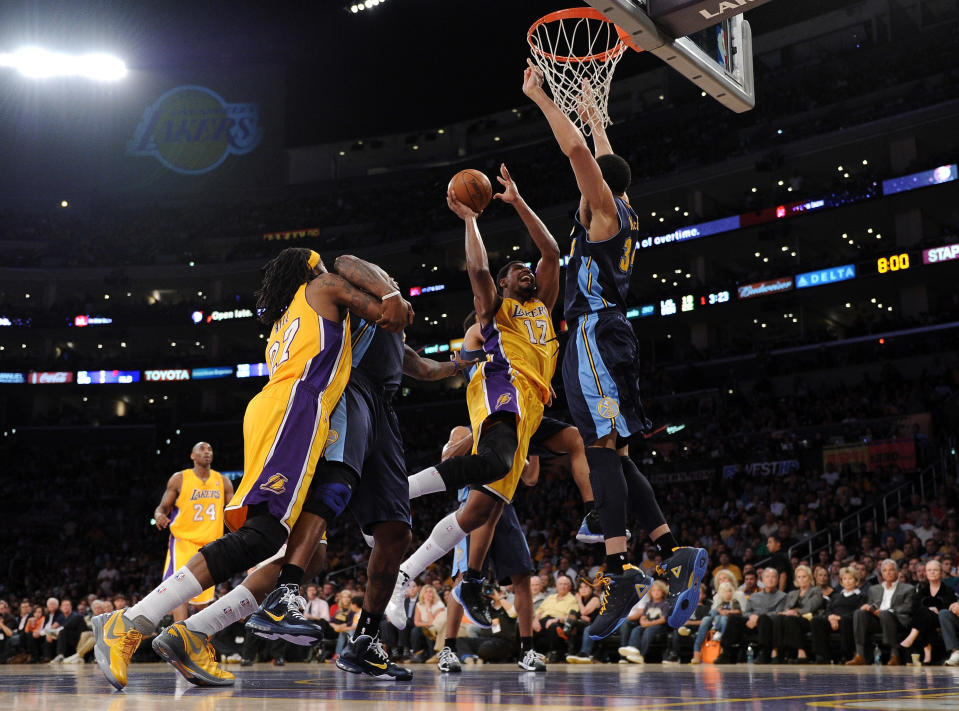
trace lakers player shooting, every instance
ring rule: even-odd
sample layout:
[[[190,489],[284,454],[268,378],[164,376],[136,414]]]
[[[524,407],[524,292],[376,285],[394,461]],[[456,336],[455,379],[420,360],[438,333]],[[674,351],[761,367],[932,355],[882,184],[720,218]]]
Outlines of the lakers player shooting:
[[[310,511],[319,505],[336,505],[343,498],[335,482],[313,486],[316,496],[308,497],[316,465],[327,443],[330,417],[348,381],[352,356],[348,311],[399,333],[412,320],[412,308],[401,298],[392,281],[381,277],[372,293],[358,288],[339,275],[328,273],[316,251],[289,247],[267,264],[257,303],[261,321],[271,326],[265,356],[271,375],[266,385],[248,404],[244,418],[244,476],[224,515],[232,532],[201,548],[185,565],[133,607],[94,618],[95,654],[99,667],[111,684],[120,690],[126,684],[128,664],[144,633],[152,633],[160,619],[168,612],[210,586],[275,555],[304,510]],[[178,622],[164,632],[164,646],[153,646],[194,683],[207,685],[232,684],[233,675],[218,667],[210,650],[208,628],[200,627],[216,615],[233,622],[246,616],[258,606],[255,596],[241,585],[213,606],[193,617],[193,628]],[[318,541],[323,527],[314,521]]]
[[[555,369],[557,345],[550,313],[559,292],[559,248],[546,227],[524,201],[504,164],[498,179],[505,190],[494,197],[514,207],[542,255],[535,274],[521,262],[510,262],[500,270],[495,281],[490,274],[487,253],[477,225],[477,213],[458,201],[451,190],[446,197],[451,210],[464,221],[466,262],[476,309],[482,329],[486,357],[468,386],[467,396],[474,442],[471,455],[447,459],[425,476],[432,476],[432,491],[455,490],[467,485],[472,488],[463,507],[439,521],[426,542],[402,565],[386,616],[401,630],[406,624],[402,603],[413,579],[434,561],[446,554],[468,533],[473,532],[467,574],[453,592],[472,621],[484,627],[491,626],[482,592],[483,575],[480,571],[505,502],[511,502],[524,467],[530,438],[539,426],[545,403],[551,399],[550,382]]]
[[[218,472],[211,469],[213,450],[209,443],[199,441],[192,449],[190,456],[194,467],[176,472],[168,481],[166,490],[154,513],[157,530],[169,529],[169,540],[163,575],[163,581],[167,579],[206,544],[223,535],[223,512],[225,504],[234,494],[232,483]],[[198,607],[207,605],[214,600],[214,589],[210,586],[188,602]],[[182,621],[188,616],[188,606],[185,602],[173,609],[173,621]]]
[[[589,477],[589,468],[581,435],[575,427],[551,417],[544,416],[530,443],[530,453],[548,457],[569,455],[571,473],[583,500],[586,514],[576,534],[577,540],[587,543],[598,543],[604,540],[597,512],[594,507],[594,499]],[[484,341],[475,310],[471,311],[463,323],[464,337],[459,356],[463,362],[486,360],[486,355],[483,346]],[[430,467],[410,477],[410,497],[414,498],[432,492],[438,473],[435,468]],[[471,380],[477,368],[473,366],[466,371],[467,383]],[[471,433],[464,442],[467,448],[472,445]]]
[[[670,577],[670,627],[680,627],[698,605],[699,583],[709,560],[703,548],[679,547],[663,517],[650,484],[628,456],[628,438],[649,428],[638,390],[639,356],[637,339],[625,315],[630,277],[636,253],[639,222],[625,195],[631,178],[628,162],[614,154],[600,121],[590,121],[596,154],[595,158],[581,132],[544,92],[542,72],[530,62],[524,74],[523,91],[543,113],[560,148],[570,161],[581,195],[574,226],[566,279],[565,318],[571,330],[563,362],[563,377],[570,413],[587,446],[591,482],[604,535],[607,556],[600,613],[591,625],[591,636],[599,640],[614,632],[625,620],[630,610],[651,584],[649,577],[627,562],[626,511],[629,506],[667,559],[663,572]]]

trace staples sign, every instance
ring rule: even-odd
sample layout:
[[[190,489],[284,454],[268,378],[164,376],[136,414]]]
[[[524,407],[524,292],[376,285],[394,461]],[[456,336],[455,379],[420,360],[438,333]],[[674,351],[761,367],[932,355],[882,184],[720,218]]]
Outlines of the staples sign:
[[[29,384],[64,384],[73,382],[73,372],[30,372],[28,378]]]
[[[146,381],[151,382],[161,382],[190,380],[190,371],[183,369],[167,369],[165,370],[148,370],[144,372]]]
[[[954,244],[928,249],[923,252],[923,264],[932,264],[959,259],[959,242]]]

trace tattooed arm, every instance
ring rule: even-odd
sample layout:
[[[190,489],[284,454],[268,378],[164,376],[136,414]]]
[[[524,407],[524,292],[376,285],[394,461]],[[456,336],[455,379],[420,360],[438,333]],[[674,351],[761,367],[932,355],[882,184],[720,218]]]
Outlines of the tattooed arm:
[[[342,320],[344,310],[348,310],[358,317],[378,323],[388,330],[400,333],[408,323],[405,318],[396,323],[383,322],[383,304],[380,299],[355,286],[341,276],[331,273],[323,273],[307,285],[306,295],[307,301],[322,317],[336,321]]]
[[[412,321],[413,311],[409,303],[398,293],[398,284],[382,268],[351,255],[341,255],[334,260],[333,271],[355,286],[380,299],[382,303],[382,316],[376,322],[389,330],[401,330],[400,325],[409,325]],[[383,297],[389,294],[395,294],[384,301]]]
[[[463,371],[476,361],[463,361],[458,353],[454,354],[449,361],[438,361],[421,357],[415,350],[404,344],[403,373],[415,379],[423,381],[432,381],[441,380],[455,375],[459,372]]]

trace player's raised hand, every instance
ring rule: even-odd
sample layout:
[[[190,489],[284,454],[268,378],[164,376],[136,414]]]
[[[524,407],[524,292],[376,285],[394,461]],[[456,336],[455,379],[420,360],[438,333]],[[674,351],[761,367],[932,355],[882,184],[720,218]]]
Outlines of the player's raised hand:
[[[527,59],[528,66],[524,72],[523,93],[531,98],[543,91],[542,87],[544,78],[541,70],[529,59]]]
[[[450,208],[455,214],[465,221],[474,218],[478,217],[479,214],[458,200],[457,199],[452,188],[449,188],[447,195],[447,201]]]
[[[577,99],[577,112],[582,124],[590,126],[592,131],[603,130],[603,125],[600,114],[596,107],[597,105],[597,99],[589,81],[584,79],[582,83],[582,90]]]
[[[493,198],[511,204],[515,203],[521,199],[518,188],[509,173],[504,162],[500,167],[500,175],[496,177],[497,181],[504,187],[504,192],[494,194]]]

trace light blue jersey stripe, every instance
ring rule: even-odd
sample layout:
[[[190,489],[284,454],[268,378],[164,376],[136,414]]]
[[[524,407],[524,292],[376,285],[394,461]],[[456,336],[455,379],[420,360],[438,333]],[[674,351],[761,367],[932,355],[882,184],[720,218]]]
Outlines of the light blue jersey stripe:
[[[373,339],[377,326],[362,319],[357,326],[356,332],[353,337],[352,348],[352,367],[357,367],[366,353]]]
[[[608,397],[619,403],[618,389],[602,358],[601,352],[596,340],[595,327],[597,317],[581,316],[577,341],[580,386],[598,434],[607,432],[611,423],[615,428],[620,417],[609,419],[601,416],[598,408],[603,398]],[[625,436],[631,434],[620,430],[620,434]]]
[[[598,280],[599,276],[599,267],[597,263],[586,256],[580,260],[580,265],[577,276],[577,281],[580,292],[586,297],[589,308],[593,311],[600,311],[607,307],[603,299],[592,292],[593,289],[600,289]]]
[[[330,435],[336,432],[336,439],[327,445],[323,455],[328,461],[344,462],[346,437],[347,439],[347,403],[348,395],[345,391],[337,403],[330,419],[329,429]]]

